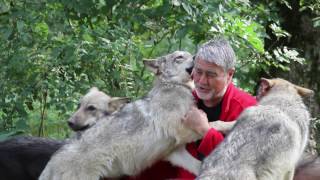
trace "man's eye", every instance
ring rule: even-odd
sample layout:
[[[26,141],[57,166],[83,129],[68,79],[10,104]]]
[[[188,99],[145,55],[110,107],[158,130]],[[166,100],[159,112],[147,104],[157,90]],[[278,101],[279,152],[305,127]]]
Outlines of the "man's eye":
[[[207,77],[212,78],[218,77],[217,76],[217,74],[213,74],[209,73],[211,74],[207,74]]]
[[[202,71],[197,69],[196,68],[195,73],[200,74],[202,73]]]
[[[91,105],[87,107],[87,110],[90,111],[95,111],[96,109],[97,108],[92,105]]]

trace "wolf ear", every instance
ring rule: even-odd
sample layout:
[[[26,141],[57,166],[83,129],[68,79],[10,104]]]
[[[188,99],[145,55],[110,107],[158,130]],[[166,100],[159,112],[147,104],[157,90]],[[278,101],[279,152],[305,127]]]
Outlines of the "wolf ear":
[[[272,79],[262,78],[260,80],[264,85],[269,87],[270,88],[274,85],[274,81]]]
[[[274,84],[272,80],[264,78],[262,78],[261,77],[260,82],[257,94],[257,99],[259,100],[268,93],[268,92],[273,85]]]
[[[310,90],[311,89],[304,88],[300,86],[294,85],[294,87],[297,91],[300,96],[303,97],[309,97],[314,95],[314,91]]]
[[[155,74],[159,74],[160,62],[156,59],[143,59],[143,63],[145,67],[148,67],[146,68]]]
[[[93,92],[98,91],[100,90],[96,87],[93,87],[89,89],[89,92]]]
[[[109,107],[108,105],[108,111],[112,113],[113,112],[118,110],[119,109],[125,104],[130,102],[130,98],[124,97],[112,97],[109,103],[108,102]]]

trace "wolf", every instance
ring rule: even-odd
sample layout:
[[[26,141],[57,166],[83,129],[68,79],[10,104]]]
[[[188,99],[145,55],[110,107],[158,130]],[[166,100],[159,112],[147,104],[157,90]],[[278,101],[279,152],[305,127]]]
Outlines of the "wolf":
[[[295,167],[301,156],[307,143],[310,116],[308,111],[301,98],[312,95],[313,91],[293,84],[283,79],[278,78],[272,79],[267,79],[262,77],[257,98],[260,103],[256,106],[248,108],[241,113],[234,127],[221,144],[206,158],[201,166],[200,173],[197,179],[224,180],[234,180],[238,179],[255,180],[289,180],[293,179]]]
[[[0,173],[1,179],[10,180],[37,180],[52,155],[69,140],[57,140],[45,138],[26,136],[20,136],[18,137],[14,137],[0,142]],[[79,109],[73,114],[69,121],[74,124],[70,127],[79,134],[80,134],[95,124],[94,123],[101,119],[102,115],[107,116],[120,108],[123,103],[127,103],[128,98],[111,97],[94,87],[89,90],[89,91],[80,101]],[[79,136],[71,137],[75,138]]]
[[[76,137],[79,138],[84,131],[89,128],[93,126],[96,122],[104,117],[109,115],[122,107],[122,106],[130,101],[130,99],[126,97],[111,97],[98,89],[97,87],[92,87],[86,95],[81,98],[77,110],[67,121],[69,126],[73,131],[77,132]]]
[[[64,146],[53,156],[40,176],[39,180],[97,180],[101,177],[115,178],[125,175],[132,176],[136,175],[144,169],[160,159],[164,159],[177,148],[187,143],[199,139],[200,135],[182,123],[182,119],[187,112],[194,104],[194,99],[192,94],[192,90],[188,84],[191,82],[191,72],[193,65],[193,57],[190,53],[183,51],[177,51],[150,61],[144,60],[144,65],[156,75],[156,78],[153,86],[146,96],[133,102],[126,104],[119,111],[108,117],[97,122],[96,125],[86,131],[79,140],[76,140]]]
[[[8,180],[37,180],[50,158],[57,150],[65,144],[65,141],[54,140],[45,138],[24,136],[22,137],[14,137],[0,142],[0,173],[1,179]]]

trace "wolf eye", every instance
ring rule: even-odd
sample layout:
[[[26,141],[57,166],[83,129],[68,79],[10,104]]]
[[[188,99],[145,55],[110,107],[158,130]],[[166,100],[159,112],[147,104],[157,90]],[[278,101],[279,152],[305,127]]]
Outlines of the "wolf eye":
[[[180,56],[178,56],[174,59],[182,59],[183,57],[181,54]]]
[[[89,105],[87,108],[88,111],[95,111],[96,109],[96,107],[92,105]]]

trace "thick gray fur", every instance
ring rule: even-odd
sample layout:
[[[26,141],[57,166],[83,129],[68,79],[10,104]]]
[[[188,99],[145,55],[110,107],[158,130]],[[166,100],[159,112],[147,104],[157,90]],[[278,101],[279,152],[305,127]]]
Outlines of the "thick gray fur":
[[[132,176],[137,174],[142,170],[151,165],[158,160],[166,157],[176,148],[184,144],[198,139],[199,135],[181,123],[183,117],[193,104],[194,100],[191,92],[191,88],[186,85],[191,79],[185,68],[192,67],[192,55],[186,52],[176,51],[176,52],[159,58],[148,65],[157,75],[157,80],[154,86],[147,95],[143,98],[128,104],[118,111],[110,116],[97,122],[96,125],[88,129],[79,140],[75,140],[69,144],[66,145],[54,155],[41,175],[40,180],[97,180],[101,177],[115,178],[124,175]]]
[[[307,143],[309,122],[310,117],[307,109],[294,85],[282,79],[276,79],[274,84],[266,95],[261,100],[258,105],[247,109],[241,114],[234,127],[224,141],[205,159],[200,171],[200,176],[196,179],[207,180],[289,180],[293,179],[295,167]]]

